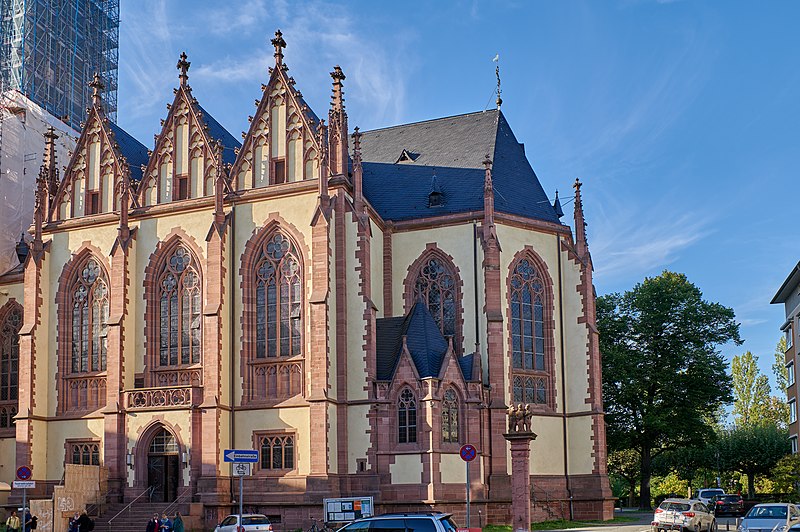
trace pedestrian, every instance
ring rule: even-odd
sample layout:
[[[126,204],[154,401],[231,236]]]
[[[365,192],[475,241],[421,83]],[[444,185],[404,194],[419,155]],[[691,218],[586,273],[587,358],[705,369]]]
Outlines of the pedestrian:
[[[24,531],[29,532],[37,528],[37,517],[32,515],[29,509],[26,509]]]
[[[84,509],[81,514],[78,520],[78,532],[91,532],[94,528],[94,522],[88,515],[85,509]]]
[[[7,532],[19,532],[21,526],[21,522],[19,517],[16,511],[12,511],[11,515],[7,519],[5,523]]]
[[[182,517],[180,512],[177,512],[175,518],[172,523],[172,528],[173,532],[184,532],[185,529]]]
[[[160,522],[160,532],[172,532],[172,522],[168,517],[166,513],[164,513]]]
[[[78,523],[80,515],[77,511],[72,515],[74,516],[70,518],[69,523],[68,532],[79,532],[79,527]]]
[[[160,522],[157,514],[154,513],[152,517],[148,521],[146,532],[160,532]]]

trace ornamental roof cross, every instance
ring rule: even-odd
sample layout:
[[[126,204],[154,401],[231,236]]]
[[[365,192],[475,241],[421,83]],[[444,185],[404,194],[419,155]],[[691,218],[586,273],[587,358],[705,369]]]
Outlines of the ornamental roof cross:
[[[180,80],[181,86],[185,86],[188,79],[187,71],[190,67],[191,63],[187,59],[187,54],[184,52],[182,52],[179,60],[176,66],[176,68],[180,70],[179,78]]]

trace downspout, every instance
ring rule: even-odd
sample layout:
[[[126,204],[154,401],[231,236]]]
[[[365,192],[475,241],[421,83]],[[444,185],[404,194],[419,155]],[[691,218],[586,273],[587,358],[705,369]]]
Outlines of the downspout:
[[[559,321],[560,358],[561,366],[561,386],[562,392],[561,396],[564,468],[564,474],[566,486],[566,490],[569,498],[569,518],[572,522],[574,518],[573,499],[569,474],[569,460],[568,441],[567,418],[566,383],[565,347],[564,336],[563,289],[562,291],[563,282],[562,273],[561,244],[561,236],[556,234],[556,247],[558,271]]]
[[[237,291],[235,283],[235,196],[231,195],[230,227],[229,276],[230,305],[229,312],[229,353],[228,357],[230,362],[229,375],[229,381],[230,420],[229,425],[230,429],[229,438],[231,448],[236,449],[235,433],[235,395],[234,391],[235,383],[235,369],[236,365],[233,361],[237,358],[235,355],[235,335],[234,330],[235,322],[235,295]],[[230,477],[229,483],[231,495],[231,501],[234,500],[235,489],[233,477]]]
[[[477,244],[478,236],[477,225],[475,220],[473,220],[473,275],[475,315],[475,349],[474,356],[481,357],[480,348],[480,330],[478,273],[478,248]],[[483,454],[484,442],[484,431],[482,427],[480,431],[480,449]],[[492,438],[488,438],[488,456],[492,457]],[[488,477],[491,478],[492,472],[492,461],[490,457],[488,461]],[[487,359],[487,375],[490,370],[490,366]],[[483,387],[483,374],[479,376],[481,383]],[[484,410],[483,414],[485,415],[488,410]],[[482,362],[479,366],[483,367]],[[487,426],[484,422],[483,427]]]

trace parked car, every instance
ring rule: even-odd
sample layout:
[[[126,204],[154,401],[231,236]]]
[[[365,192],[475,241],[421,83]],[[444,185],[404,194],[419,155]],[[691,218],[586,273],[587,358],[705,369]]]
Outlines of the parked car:
[[[451,514],[431,512],[429,513],[409,513],[387,514],[358,520],[343,527],[338,532],[440,532],[457,532],[457,527],[451,518]]]
[[[800,524],[800,512],[794,504],[784,503],[770,503],[755,505],[749,510],[741,522],[738,528],[738,532],[759,532],[763,530],[775,532],[787,532],[793,525]]]
[[[656,508],[651,526],[653,532],[668,530],[675,530],[695,532],[716,532],[717,528],[715,516],[704,503],[698,500],[671,498],[664,501]]]
[[[714,497],[718,495],[724,495],[724,490],[720,488],[704,488],[706,489],[701,489],[695,492],[693,499],[699,500],[705,504],[710,505]]]
[[[253,531],[266,532],[272,532],[273,529],[268,518],[264,515],[260,514],[242,514],[241,526],[239,523],[239,515],[229,515],[220,523],[215,527],[214,532],[239,532],[244,531],[249,532]]]
[[[745,514],[744,501],[741,495],[735,494],[715,495],[711,503],[713,507],[713,510],[716,515],[727,515],[742,516]]]

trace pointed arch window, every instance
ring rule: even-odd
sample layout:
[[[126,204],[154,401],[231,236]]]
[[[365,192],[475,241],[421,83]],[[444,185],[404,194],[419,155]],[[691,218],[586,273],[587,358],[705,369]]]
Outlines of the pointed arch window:
[[[543,278],[530,258],[522,258],[511,272],[510,286],[511,342],[513,382],[512,389],[513,401],[517,403],[548,404],[548,371],[553,370],[545,365],[544,301],[545,295]]]
[[[149,449],[149,454],[177,454],[179,451],[179,447],[173,434],[164,428],[161,428],[152,439]]]
[[[108,283],[104,273],[94,258],[90,258],[79,271],[70,291],[71,300],[71,331],[70,370],[72,374],[102,371],[106,370],[109,304]]]
[[[302,271],[297,250],[293,242],[281,233],[276,233],[263,245],[255,265],[256,348],[255,359],[263,359],[294,356],[302,353]]]
[[[260,443],[260,468],[263,470],[289,470],[294,469],[295,458],[294,441],[294,436],[289,434],[272,434],[268,435],[258,436]]]
[[[22,310],[20,306],[10,302],[11,306],[4,316],[0,317],[0,429],[9,429],[14,427],[14,417],[17,413],[18,388],[19,350],[19,333],[22,323]]]
[[[158,279],[159,295],[159,366],[172,366],[200,363],[201,334],[201,287],[197,264],[191,252],[180,244],[170,255],[163,265]]]
[[[398,443],[417,443],[417,412],[415,396],[409,388],[404,388],[400,395],[398,403]]]
[[[442,409],[442,441],[445,443],[459,443],[459,402],[455,391],[451,388],[446,391],[443,398]]]
[[[457,318],[456,311],[457,300],[455,276],[452,267],[439,257],[429,257],[421,266],[414,285],[413,301],[421,300],[425,303],[444,336],[454,336],[454,345],[458,344],[455,337],[457,328],[456,323]]]

